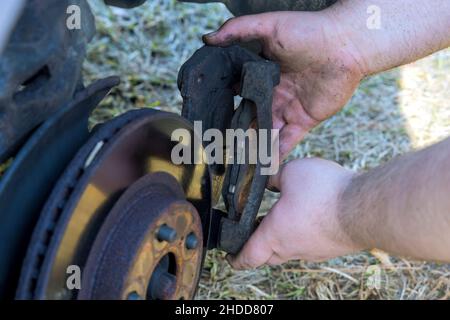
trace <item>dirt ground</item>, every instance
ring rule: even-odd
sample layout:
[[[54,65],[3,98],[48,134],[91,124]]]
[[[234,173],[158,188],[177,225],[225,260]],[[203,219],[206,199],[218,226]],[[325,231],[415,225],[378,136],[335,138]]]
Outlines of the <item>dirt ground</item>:
[[[335,161],[358,172],[366,171],[408,151],[428,145],[450,135],[450,49],[409,65],[366,79],[343,111],[314,130],[292,153],[291,158],[316,156]],[[92,123],[103,121],[132,108],[157,108],[174,112],[180,112],[181,100],[176,85],[177,73],[180,66],[201,44],[200,38],[202,34],[213,30],[231,15],[223,6],[215,4],[202,5],[192,4],[181,4],[174,0],[153,0],[142,7],[131,10],[111,9],[94,0],[91,4],[96,14],[98,33],[91,46],[85,68],[87,82],[108,75],[121,75],[122,82],[95,112],[92,118]],[[323,263],[292,262],[276,267],[266,267],[245,271],[234,272],[227,264],[222,253],[213,251],[208,254],[197,298],[208,299],[447,299],[450,295],[450,270],[449,265],[422,262],[393,257],[378,251],[368,252],[336,259]],[[261,211],[267,212],[276,200],[276,195],[267,192]]]

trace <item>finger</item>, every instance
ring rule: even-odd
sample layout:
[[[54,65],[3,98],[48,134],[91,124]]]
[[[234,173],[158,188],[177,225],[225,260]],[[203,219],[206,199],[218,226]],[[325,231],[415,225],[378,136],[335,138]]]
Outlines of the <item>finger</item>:
[[[276,14],[272,13],[264,13],[262,14],[250,15],[233,18],[227,21],[221,26],[219,30],[203,36],[203,40],[207,45],[222,46],[227,46],[237,42],[247,42],[253,40],[267,38],[269,35],[274,33],[276,22],[278,18]]]
[[[281,258],[281,257],[276,254],[273,254],[270,259],[266,262],[267,265],[274,266],[279,265],[285,262],[285,260]]]
[[[227,259],[233,268],[238,269],[238,270],[255,268],[265,264],[269,260],[273,254],[273,251],[270,243],[268,240],[270,237],[270,228],[269,224],[270,220],[267,216],[261,223],[244,246],[237,256],[228,256]]]
[[[278,116],[277,114],[273,114],[273,129],[280,130],[281,130],[286,123],[282,118],[283,117]]]

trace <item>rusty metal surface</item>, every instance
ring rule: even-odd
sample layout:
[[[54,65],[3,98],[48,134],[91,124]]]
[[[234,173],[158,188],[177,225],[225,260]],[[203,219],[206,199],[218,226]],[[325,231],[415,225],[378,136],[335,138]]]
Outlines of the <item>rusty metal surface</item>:
[[[14,161],[0,181],[0,298],[13,298],[17,284],[21,266],[32,232],[41,210],[55,182],[77,150],[88,139],[88,117],[93,108],[99,103],[112,87],[118,84],[118,78],[113,77],[96,82],[78,94],[72,102],[57,112],[33,134],[17,155]]]
[[[248,160],[243,164],[229,164],[223,190],[223,196],[228,199],[228,217],[224,218],[221,223],[219,239],[219,248],[236,255],[254,231],[255,221],[264,193],[267,182],[268,176],[261,173],[262,168],[270,167],[270,163],[264,164],[260,162],[260,154],[257,153],[257,165],[250,164]],[[232,128],[240,128],[245,130],[255,125],[259,129],[267,130],[267,137],[265,149],[270,158],[272,154],[271,149],[272,109],[272,95],[274,87],[279,84],[280,70],[276,64],[264,60],[248,62],[244,66],[241,81],[241,90],[240,95],[244,98],[238,110],[242,109],[236,124],[232,123]],[[247,145],[246,154],[249,158],[249,152],[259,152],[255,150],[251,150]]]
[[[271,145],[270,131],[272,127],[272,90],[279,83],[280,71],[278,66],[237,45],[223,48],[205,46],[197,51],[182,67],[179,72],[178,83],[183,99],[182,115],[190,121],[201,121],[203,131],[212,128],[219,129],[225,137],[227,128],[240,129],[246,130],[252,126],[268,131],[267,149],[270,153]],[[221,215],[214,215],[222,221],[213,224],[219,229],[213,229],[210,247],[217,247],[229,253],[237,253],[249,237],[253,229],[253,225],[264,193],[267,177],[261,174],[262,165],[259,156],[256,164],[241,164],[235,163],[223,165],[217,164],[210,165],[213,177],[213,193],[215,202],[222,193],[227,212]],[[235,109],[234,99],[235,95],[240,95],[243,99],[239,108]],[[248,157],[250,149],[245,152]]]
[[[95,241],[84,269],[82,287],[78,299],[122,300],[129,299],[166,299],[174,300],[193,299],[199,278],[202,258],[202,227],[199,215],[196,210],[185,198],[183,190],[174,177],[167,173],[158,172],[145,176],[132,185],[120,198],[104,222]],[[193,248],[187,247],[187,239],[195,235],[200,244]],[[160,236],[161,230],[173,232],[173,237],[163,233]]]
[[[109,139],[124,126],[134,119],[144,114],[136,112],[129,112],[110,121],[108,125],[102,125],[95,127],[93,132],[90,137],[87,128],[87,113],[86,118],[86,122],[83,126],[84,137],[83,141],[84,145],[78,145],[79,150],[74,151],[75,155],[73,159],[69,159],[69,164],[54,186],[49,185],[49,194],[42,205],[37,208],[38,214],[40,210],[40,216],[32,233],[31,240],[22,267],[19,284],[17,290],[16,299],[32,299],[36,298],[36,286],[41,270],[43,257],[49,245],[50,240],[56,232],[56,223],[60,218],[67,201],[69,201],[71,193],[84,173],[86,160],[91,152],[99,142]],[[66,132],[63,127],[53,135],[62,137],[63,141],[66,137]],[[65,143],[69,145],[67,141]]]
[[[179,72],[178,79],[178,85],[183,101],[182,116],[191,121],[201,121],[203,130],[205,131],[211,128],[219,129],[225,137],[225,131],[230,125],[234,112],[234,97],[237,93],[235,88],[239,83],[242,67],[245,61],[256,60],[260,58],[248,51],[237,46],[226,48],[211,47],[205,46],[195,52],[191,58],[183,64]],[[217,203],[221,195],[222,191],[225,170],[225,166],[220,164],[211,166],[213,183],[212,190],[213,198],[213,202]]]
[[[273,11],[316,11],[321,10],[334,4],[338,0],[266,0],[182,0],[180,1],[201,3],[218,2],[224,3],[231,12],[236,16],[266,12]]]
[[[86,46],[93,36],[95,31],[94,20],[86,0],[29,0],[0,57],[0,161],[4,160],[11,155],[30,132],[65,104],[72,100],[74,93],[82,88],[81,77],[81,68],[86,50]],[[66,25],[68,5],[78,5],[83,13],[80,30],[69,30]]]
[[[179,166],[173,164],[171,160],[171,151],[176,143],[170,140],[172,131],[179,128],[192,129],[189,123],[177,115],[149,109],[143,109],[130,112],[116,118],[98,128],[94,134],[69,165],[67,171],[61,177],[43,210],[36,229],[35,229],[26,261],[32,266],[39,263],[39,267],[24,278],[18,292],[18,298],[51,299],[74,299],[74,292],[66,289],[66,269],[68,265],[84,266],[89,250],[101,225],[111,208],[123,192],[137,180],[148,173],[163,171],[172,174],[181,185],[188,201],[194,205],[201,218],[205,242],[209,231],[211,201],[210,196],[210,179],[206,164]],[[46,247],[42,256],[42,245]],[[202,152],[200,148],[192,152]],[[27,274],[25,267],[22,273]],[[128,117],[128,121],[121,121]]]

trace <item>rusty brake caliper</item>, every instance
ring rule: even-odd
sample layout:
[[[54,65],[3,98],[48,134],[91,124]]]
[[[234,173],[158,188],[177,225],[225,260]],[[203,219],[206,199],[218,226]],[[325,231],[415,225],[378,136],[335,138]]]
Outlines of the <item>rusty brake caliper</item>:
[[[271,158],[272,100],[273,89],[279,82],[280,73],[278,65],[259,56],[239,46],[235,45],[227,48],[221,48],[205,46],[197,51],[182,67],[179,74],[178,84],[183,98],[183,116],[191,121],[202,121],[202,131],[213,128],[219,129],[225,137],[227,129],[242,129],[255,128],[267,130],[267,157]],[[245,161],[211,165],[210,169],[213,180],[213,194],[216,205],[221,194],[224,201],[226,212],[215,208],[208,248],[218,248],[232,254],[237,253],[253,232],[256,218],[263,196],[268,176],[262,174],[261,170],[271,164],[262,162],[257,150],[251,149],[249,139],[255,139],[248,136],[244,148]],[[234,103],[236,95],[242,96],[242,100],[236,109]],[[256,150],[256,163],[248,161]],[[235,161],[239,146],[235,144],[233,152]],[[257,145],[260,150],[260,138],[257,134]]]

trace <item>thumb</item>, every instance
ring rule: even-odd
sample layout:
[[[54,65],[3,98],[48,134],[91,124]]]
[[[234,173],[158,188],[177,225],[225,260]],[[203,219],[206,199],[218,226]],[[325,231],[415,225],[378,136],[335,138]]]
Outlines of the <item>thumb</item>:
[[[278,18],[274,13],[265,13],[261,14],[250,15],[233,18],[225,22],[218,31],[207,34],[203,36],[203,40],[207,45],[220,46],[228,46],[236,42],[248,42],[253,40],[264,39],[270,36],[275,29],[276,22]]]
[[[271,244],[268,240],[269,232],[270,232],[269,228],[268,217],[266,217],[261,223],[241,250],[238,255],[234,256],[228,255],[227,259],[233,268],[238,269],[249,269],[258,267],[263,265],[271,259],[273,252]]]

